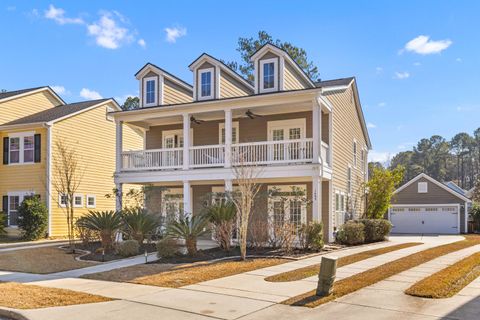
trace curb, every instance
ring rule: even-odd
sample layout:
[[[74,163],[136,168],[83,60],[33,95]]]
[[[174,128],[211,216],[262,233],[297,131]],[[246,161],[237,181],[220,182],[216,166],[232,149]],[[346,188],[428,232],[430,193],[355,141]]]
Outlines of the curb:
[[[18,320],[29,320],[29,319],[20,313],[16,311],[13,310],[15,309],[4,309],[0,308],[0,317],[6,317],[7,319]]]

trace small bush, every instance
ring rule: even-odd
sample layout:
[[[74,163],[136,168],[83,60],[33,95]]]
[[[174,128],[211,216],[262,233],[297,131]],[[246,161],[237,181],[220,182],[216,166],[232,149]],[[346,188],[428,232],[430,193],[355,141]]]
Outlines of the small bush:
[[[362,219],[358,221],[364,225],[365,238],[365,242],[374,242],[381,241],[385,240],[391,231],[392,225],[389,220],[381,219]]]
[[[323,235],[323,224],[320,222],[311,222],[307,224],[303,224],[299,231],[299,237],[301,246],[306,250],[311,249],[317,251],[321,250],[324,246]]]
[[[178,245],[176,240],[172,238],[165,238],[160,240],[159,240],[156,245],[157,251],[157,257],[160,258],[169,258],[175,256],[178,251],[179,246]]]
[[[1,211],[0,212],[0,236],[6,235],[6,231],[5,229],[7,222],[7,218],[6,214]]]
[[[365,239],[365,234],[364,230],[365,228],[363,224],[357,221],[348,221],[340,227],[337,233],[336,238],[337,242],[343,244],[352,245],[356,245],[364,243]]]
[[[48,225],[48,211],[44,203],[36,196],[25,198],[25,199],[21,204],[18,209],[18,226],[22,229],[23,233],[23,238],[26,240],[37,240],[46,236],[47,229]]]
[[[93,231],[87,228],[83,227],[83,225],[82,221],[83,217],[82,217],[78,219],[77,220],[75,224],[75,229],[77,237],[80,239],[84,248],[88,247],[89,244],[97,239],[96,233]]]
[[[230,251],[231,243],[232,240],[236,217],[236,208],[233,202],[228,202],[224,203],[218,203],[211,206],[207,208],[206,215],[213,226],[214,237],[217,242],[222,249],[226,251]]]
[[[122,256],[125,257],[129,257],[134,256],[139,254],[140,245],[139,245],[138,241],[134,240],[127,240],[122,242],[118,243],[117,248],[117,253]]]

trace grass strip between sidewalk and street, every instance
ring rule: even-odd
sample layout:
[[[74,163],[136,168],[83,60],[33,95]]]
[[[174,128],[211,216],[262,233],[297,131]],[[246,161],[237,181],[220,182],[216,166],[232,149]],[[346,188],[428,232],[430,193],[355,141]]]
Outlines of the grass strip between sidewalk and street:
[[[455,295],[467,285],[478,277],[480,276],[480,252],[478,252],[465,258],[446,268],[430,276],[419,281],[406,290],[405,293],[414,296],[429,298],[447,298]]]
[[[0,282],[0,306],[17,309],[33,309],[64,306],[111,301],[112,299],[105,297],[64,289],[52,288],[48,287],[10,282]]]
[[[480,244],[480,236],[466,236],[466,239],[452,243],[424,250],[365,271],[347,278],[342,279],[334,283],[333,289],[330,295],[321,297],[315,295],[315,290],[293,297],[282,302],[283,304],[295,306],[315,307],[354,292],[365,287],[369,286],[402,272],[427,262],[441,256],[460,250],[479,244]]]
[[[404,243],[380,248],[366,251],[362,252],[339,258],[337,261],[337,267],[341,267],[357,262],[370,258],[383,254],[419,245],[423,243],[412,242],[414,243]],[[320,268],[320,264],[316,264],[309,266],[300,268],[286,272],[267,277],[265,280],[271,282],[283,282],[296,281],[304,279],[310,277],[318,275]]]

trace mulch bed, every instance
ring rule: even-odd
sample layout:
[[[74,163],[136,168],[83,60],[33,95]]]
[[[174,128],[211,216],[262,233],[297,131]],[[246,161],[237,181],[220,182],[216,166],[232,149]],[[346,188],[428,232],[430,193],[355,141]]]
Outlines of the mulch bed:
[[[80,260],[89,261],[105,262],[119,260],[126,257],[119,255],[113,250],[109,252],[105,252],[104,256],[102,255],[101,248],[102,247],[100,242],[91,242],[88,246],[84,246],[79,244],[78,243],[77,248],[81,250],[85,250],[90,252],[89,254],[81,256]],[[145,243],[141,245],[140,244],[139,255],[144,254],[145,250],[149,253],[156,252],[156,243]]]

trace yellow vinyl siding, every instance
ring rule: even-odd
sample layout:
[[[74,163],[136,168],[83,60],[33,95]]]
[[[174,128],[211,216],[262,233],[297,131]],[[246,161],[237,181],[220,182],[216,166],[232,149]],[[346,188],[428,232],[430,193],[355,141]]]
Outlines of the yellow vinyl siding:
[[[57,142],[61,141],[76,150],[79,161],[79,169],[84,171],[77,193],[83,195],[83,208],[75,208],[75,213],[77,217],[86,213],[90,210],[86,206],[86,194],[92,194],[96,196],[96,210],[115,210],[115,198],[105,198],[105,194],[110,194],[115,186],[113,178],[115,167],[115,123],[106,119],[106,106],[104,105],[58,122],[53,125],[52,146],[52,182],[57,178],[57,167],[53,160],[58,154]],[[51,210],[52,232],[51,236],[62,236],[66,234],[66,222],[65,209],[58,206],[58,194],[52,184],[52,192],[54,196]],[[143,145],[143,134],[133,130],[127,126],[124,127],[125,144],[124,148],[141,149]]]
[[[230,76],[224,72],[222,70],[220,77],[220,98],[224,98],[244,96],[248,95],[250,92],[245,89],[244,86]]]
[[[167,79],[165,79],[163,89],[163,104],[175,104],[191,102],[193,101],[192,94],[186,90],[175,84]]]
[[[299,77],[298,72],[294,70],[292,66],[287,62],[285,62],[284,73],[284,90],[292,90],[303,89],[308,87]]]
[[[47,91],[43,91],[16,98],[2,102],[0,99],[0,124],[2,124],[48,109],[60,105],[60,102],[51,94]]]
[[[347,193],[347,169],[350,164],[352,168],[352,198],[358,214],[362,214],[364,210],[364,200],[361,186],[364,181],[364,170],[361,165],[361,151],[367,144],[361,125],[361,120],[359,117],[355,104],[352,86],[343,91],[336,91],[326,95],[333,105],[333,176],[332,180],[333,188],[333,197],[335,197],[335,190]],[[353,166],[353,144],[354,138],[357,142],[357,167]]]
[[[25,164],[3,165],[3,160],[0,164],[0,196],[6,195],[10,192],[25,191],[30,191],[41,196],[41,199],[45,201],[46,193],[46,170],[47,138],[46,140],[47,132],[46,128],[37,128],[18,131],[20,130],[5,132],[7,131],[0,132],[0,140],[3,145],[3,138],[8,137],[9,133],[18,132],[32,132],[36,134],[41,134],[41,163]]]

